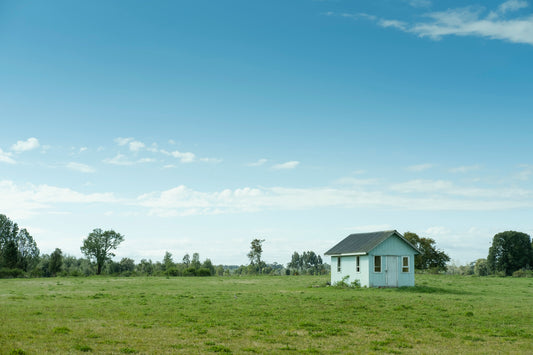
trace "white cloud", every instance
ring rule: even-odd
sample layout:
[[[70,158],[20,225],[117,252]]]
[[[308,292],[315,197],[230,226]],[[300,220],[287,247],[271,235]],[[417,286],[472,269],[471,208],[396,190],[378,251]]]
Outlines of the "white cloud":
[[[392,20],[380,19],[378,22],[379,25],[385,28],[391,27],[396,28],[402,30],[406,30],[407,26],[407,23],[403,22],[404,21]]]
[[[420,172],[428,170],[434,167],[434,165],[432,164],[418,164],[420,165],[415,165],[407,167],[406,170],[413,172]]]
[[[134,139],[130,137],[131,138],[126,138],[118,137],[117,139],[116,137],[114,141],[120,146],[123,146],[128,144],[130,142],[134,140]]]
[[[201,162],[212,163],[218,163],[222,162],[222,159],[214,158],[201,158],[199,159]]]
[[[155,159],[149,158],[143,158],[135,160],[129,160],[125,155],[118,153],[115,157],[111,158],[104,159],[103,162],[108,164],[126,166],[138,164],[155,162]]]
[[[379,181],[380,180],[371,178],[367,179],[359,179],[350,177],[346,177],[344,178],[336,179],[335,184],[346,185],[362,186],[367,185],[374,185],[378,183]]]
[[[416,8],[426,7],[430,7],[432,4],[430,0],[408,0],[409,5]]]
[[[144,148],[145,148],[145,144],[139,141],[133,141],[129,143],[129,149],[132,151],[136,152]]]
[[[451,168],[449,171],[452,173],[466,173],[479,170],[481,167],[478,165],[472,165],[470,166],[462,166]]]
[[[134,140],[134,138],[128,137],[130,138],[125,138],[119,137],[114,140],[119,146],[123,146],[128,145],[129,150],[135,152],[137,152],[146,147],[144,143],[139,141]]]
[[[487,199],[493,199],[495,203],[500,198],[503,202],[505,199],[516,202],[520,201],[520,204],[533,196],[533,190],[522,189],[518,188],[493,188],[493,189],[474,187],[463,187],[455,185],[454,182],[442,180],[412,180],[402,183],[398,183],[390,185],[390,190],[403,194],[430,194],[438,198],[443,199],[449,196],[478,199],[479,203]],[[455,201],[459,204],[464,199],[458,199]]]
[[[33,137],[29,138],[25,141],[17,141],[17,143],[13,144],[11,148],[11,150],[15,151],[16,152],[23,152],[32,150],[37,148],[41,145],[40,144],[37,138]]]
[[[251,167],[255,167],[264,165],[268,160],[263,158],[255,162],[247,164],[247,166]]]
[[[66,166],[67,168],[72,170],[77,171],[84,173],[94,173],[95,171],[95,169],[85,164],[73,162],[69,162]]]
[[[16,185],[13,181],[5,180],[0,180],[0,202],[1,210],[14,218],[23,218],[32,214],[38,213],[40,211],[53,209],[57,204],[70,203],[80,204],[89,203],[115,203],[119,200],[111,193],[98,193],[86,194],[78,192],[68,188],[57,187],[48,185],[35,185],[31,184],[23,185]]]
[[[279,170],[284,170],[293,169],[297,167],[300,163],[299,161],[290,161],[283,163],[274,165],[272,168],[272,169]]]
[[[417,180],[405,183],[390,185],[388,194],[383,188],[363,189],[359,186],[341,189],[327,187],[309,188],[292,188],[276,187],[244,188],[233,190],[226,189],[218,192],[205,192],[193,190],[182,185],[169,190],[144,194],[138,197],[136,204],[149,209],[149,214],[161,216],[176,216],[236,213],[245,213],[272,210],[278,211],[336,207],[337,208],[388,208],[417,211],[443,211],[447,210],[464,211],[486,211],[533,207],[533,191],[516,189],[486,189],[457,187],[452,182],[442,181]]]
[[[0,147],[0,162],[12,164],[14,164],[16,163],[14,159],[12,157],[12,153],[6,152],[4,152]]]
[[[533,174],[533,165],[522,164],[522,165],[518,166],[522,169],[516,176],[516,178],[519,180],[526,181],[530,179],[530,178]]]
[[[328,16],[338,16],[356,19],[367,19],[375,22],[380,26],[386,28],[395,28],[402,31],[415,34],[421,37],[428,37],[436,41],[446,36],[471,36],[533,45],[533,14],[521,16],[516,12],[529,6],[526,1],[516,0],[510,0],[500,4],[496,10],[487,12],[484,7],[472,6],[460,8],[453,8],[443,11],[429,12],[423,15],[428,20],[415,22],[407,22],[396,19],[385,19],[363,13],[352,14],[346,13],[339,14],[332,12],[327,13]],[[416,7],[427,2],[414,0],[409,3]]]
[[[176,151],[169,152],[165,150],[161,150],[160,152],[166,155],[172,156],[173,157],[179,159],[181,163],[189,163],[194,162],[196,158],[195,154],[194,154],[190,152],[181,152],[176,150]]]
[[[517,11],[517,10],[528,7],[529,5],[527,1],[517,0],[510,0],[503,3],[498,7],[498,11],[502,14],[509,12]]]

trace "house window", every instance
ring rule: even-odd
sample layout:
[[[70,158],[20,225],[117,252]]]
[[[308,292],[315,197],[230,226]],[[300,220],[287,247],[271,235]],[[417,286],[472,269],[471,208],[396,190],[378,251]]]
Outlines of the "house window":
[[[374,256],[374,272],[381,272],[381,256]]]
[[[339,257],[341,256],[337,257],[337,271],[340,272],[341,272],[341,257]]]
[[[360,272],[360,257],[358,256],[356,256],[356,272]]]
[[[404,256],[403,258],[402,256],[402,272],[409,272],[409,258],[408,256]]]

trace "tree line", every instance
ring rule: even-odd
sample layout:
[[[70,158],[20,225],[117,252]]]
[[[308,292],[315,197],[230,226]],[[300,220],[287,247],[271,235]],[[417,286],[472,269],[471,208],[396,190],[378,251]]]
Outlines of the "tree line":
[[[515,231],[506,231],[495,234],[493,238],[491,247],[489,248],[487,258],[482,258],[463,266],[447,265],[450,259],[446,253],[436,248],[434,239],[428,238],[421,238],[414,233],[408,232],[403,235],[406,239],[421,251],[421,254],[415,256],[415,269],[433,272],[447,272],[453,274],[485,276],[492,275],[502,276],[533,277],[533,242],[528,234]]]
[[[264,239],[253,239],[250,246],[250,251],[247,255],[250,261],[249,265],[214,265],[209,258],[201,261],[199,253],[185,254],[181,260],[174,260],[173,254],[166,250],[162,260],[154,262],[150,259],[143,259],[137,264],[132,258],[123,258],[119,261],[113,260],[114,252],[124,240],[125,236],[113,230],[94,229],[84,240],[80,249],[84,257],[78,258],[74,256],[64,254],[61,249],[57,248],[50,254],[41,255],[36,243],[26,229],[19,229],[18,225],[4,215],[0,214],[0,278],[11,277],[24,277],[84,276],[99,275],[136,276],[193,276],[266,275],[286,275],[291,274],[290,270],[282,265],[275,262],[270,264],[262,260],[263,245]],[[322,264],[320,258],[320,265],[319,270],[327,270],[327,264]]]

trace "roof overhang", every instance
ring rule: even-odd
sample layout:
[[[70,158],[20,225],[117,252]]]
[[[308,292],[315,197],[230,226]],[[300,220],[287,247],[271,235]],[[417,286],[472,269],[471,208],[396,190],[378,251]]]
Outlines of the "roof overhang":
[[[324,255],[335,256],[356,256],[367,255],[368,253],[363,252],[359,252],[357,253],[338,253],[326,254]]]

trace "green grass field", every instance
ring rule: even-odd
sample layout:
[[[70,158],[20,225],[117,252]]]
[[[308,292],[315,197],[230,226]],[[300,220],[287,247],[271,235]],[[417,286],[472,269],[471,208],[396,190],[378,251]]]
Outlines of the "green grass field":
[[[0,280],[0,354],[80,353],[85,352],[117,354],[126,353],[233,353],[237,354],[268,353],[288,354],[297,353],[533,353],[533,279],[447,276],[439,275],[417,275],[417,287],[401,289],[343,289],[323,287],[328,277],[297,276],[277,277],[137,278],[115,278],[109,277]]]

